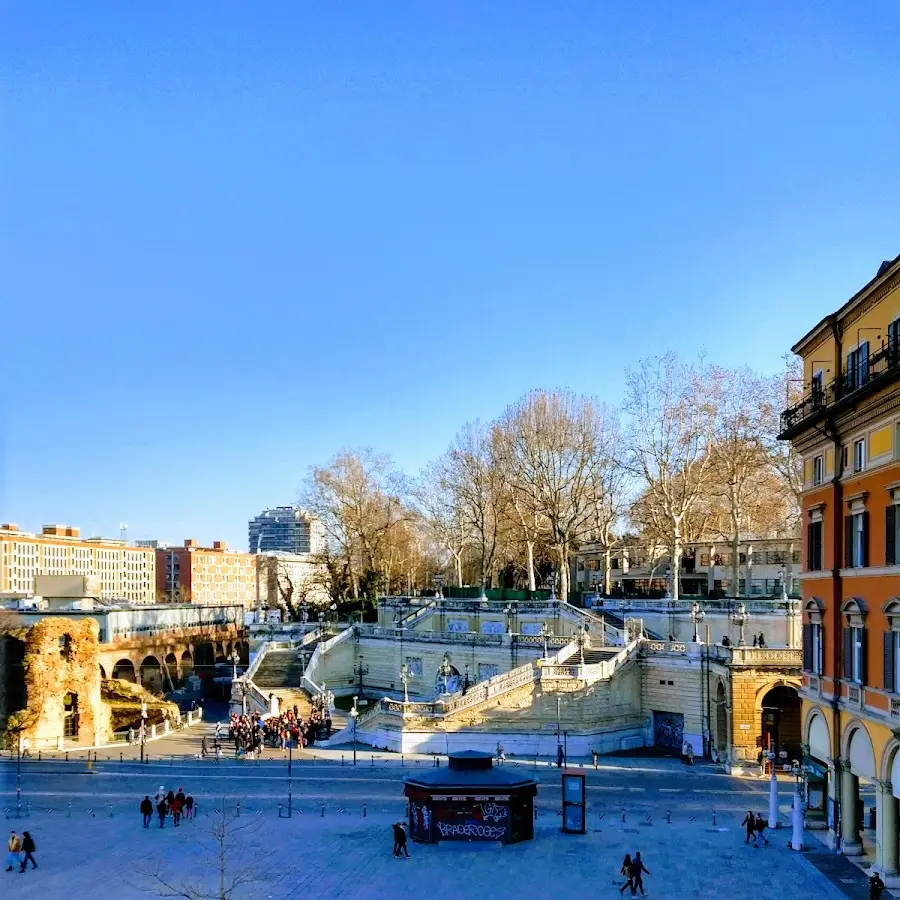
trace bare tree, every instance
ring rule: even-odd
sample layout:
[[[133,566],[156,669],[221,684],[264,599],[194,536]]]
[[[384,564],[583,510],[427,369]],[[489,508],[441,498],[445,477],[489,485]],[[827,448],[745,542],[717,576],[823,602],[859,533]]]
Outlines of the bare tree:
[[[685,363],[671,353],[661,357],[641,360],[636,370],[626,370],[627,382],[625,408],[629,416],[629,467],[644,482],[647,516],[666,538],[671,557],[673,600],[679,597],[679,580],[685,521],[706,491],[713,468],[712,444],[715,420],[714,400],[709,394],[709,369],[702,358],[695,363]]]
[[[260,838],[258,821],[227,812],[225,797],[219,809],[215,810],[207,827],[201,830],[194,842],[198,854],[188,864],[177,867],[182,872],[169,874],[167,863],[158,859],[138,863],[134,868],[140,878],[139,889],[159,897],[189,900],[249,900],[254,897],[271,896],[272,889],[284,880],[291,872],[282,865],[273,866],[271,853],[267,852]]]
[[[522,497],[527,510],[537,512],[546,521],[549,541],[558,565],[561,596],[565,599],[569,591],[569,560],[573,549],[588,535],[596,517],[596,490],[601,482],[600,471],[614,456],[613,436],[615,416],[591,399],[568,392],[550,392],[538,391],[529,394],[507,410],[501,420],[504,467],[509,471],[514,491]]]
[[[456,585],[463,586],[463,555],[472,538],[454,490],[451,475],[451,464],[448,453],[426,466],[419,478],[415,488],[415,497],[427,527],[431,530],[436,542],[448,552],[452,559]]]

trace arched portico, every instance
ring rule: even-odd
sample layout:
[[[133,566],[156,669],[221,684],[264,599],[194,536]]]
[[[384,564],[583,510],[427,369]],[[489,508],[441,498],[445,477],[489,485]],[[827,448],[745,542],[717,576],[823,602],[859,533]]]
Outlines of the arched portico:
[[[112,670],[112,678],[124,680],[133,683],[137,683],[138,681],[134,664],[129,658],[122,658],[115,663]]]
[[[850,722],[844,731],[842,740],[841,793],[841,826],[842,836],[841,849],[844,854],[853,856],[863,854],[863,847],[860,833],[861,805],[859,787],[860,779],[875,784],[877,777],[876,762],[872,742],[864,725],[859,719]]]
[[[162,691],[162,682],[163,678],[161,665],[156,656],[146,656],[141,663],[140,668],[140,682],[144,688],[151,692],[158,693]]]

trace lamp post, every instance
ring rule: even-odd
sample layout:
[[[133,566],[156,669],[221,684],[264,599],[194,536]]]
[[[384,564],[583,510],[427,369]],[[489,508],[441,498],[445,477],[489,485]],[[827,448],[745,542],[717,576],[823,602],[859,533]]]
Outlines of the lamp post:
[[[444,694],[448,693],[448,680],[452,673],[451,659],[449,652],[444,652],[439,669],[439,673],[443,680]]]
[[[354,695],[352,709],[350,710],[350,714],[353,725],[353,765],[357,766],[357,749],[356,745],[357,723],[358,716],[359,714],[357,706],[358,697]]]
[[[691,609],[690,616],[693,626],[693,633],[692,642],[696,644],[700,642],[698,631],[698,626],[705,618],[705,612],[700,606],[699,602],[693,601]]]
[[[21,818],[21,785],[20,781],[21,777],[22,737],[22,729],[21,727],[16,731],[17,745],[16,789],[16,818]]]
[[[233,649],[231,657],[233,665],[233,676],[232,680],[233,682],[237,681],[238,676],[237,673],[237,666],[240,658],[237,650]]]
[[[324,629],[325,611],[319,611],[318,616],[319,629],[320,635],[324,635]]]
[[[146,736],[146,721],[148,716],[146,702],[142,702],[141,707],[140,743],[141,762],[144,762]]]
[[[583,620],[579,626],[576,636],[576,641],[580,655],[580,662],[581,666],[585,666],[584,653],[584,646],[586,642],[586,626]]]
[[[769,760],[770,768],[769,804],[768,827],[771,829],[776,829],[778,812],[777,807],[777,786],[776,767],[775,763],[776,755],[774,751],[768,751],[763,756]]]
[[[543,658],[546,659],[548,655],[548,641],[550,632],[547,626],[546,622],[542,622],[540,634],[543,642]]]
[[[512,629],[511,622],[514,610],[514,609],[511,603],[507,603],[504,609],[505,614],[507,619],[507,633],[511,635],[512,633]]]
[[[789,597],[786,576],[786,568],[783,564],[780,569],[781,593],[781,600],[785,602],[788,601]]]
[[[361,695],[363,692],[363,677],[369,673],[369,667],[363,665],[363,657],[360,655],[359,662],[353,671],[359,677],[359,690]]]
[[[411,678],[407,662],[403,662],[400,668],[400,675],[404,693],[404,705],[408,704],[408,685]]]
[[[744,630],[750,619],[750,615],[747,611],[744,603],[740,602],[732,613],[732,621],[739,629],[739,641],[738,646],[746,646],[744,634]]]
[[[550,582],[550,591],[549,602],[557,602],[558,599],[556,595],[556,577],[557,573],[555,567],[551,569]]]

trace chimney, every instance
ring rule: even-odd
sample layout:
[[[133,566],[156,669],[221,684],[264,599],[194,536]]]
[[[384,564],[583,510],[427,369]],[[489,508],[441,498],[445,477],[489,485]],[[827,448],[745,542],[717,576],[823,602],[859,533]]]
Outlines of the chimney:
[[[184,548],[192,548],[197,546],[195,539],[184,539]]]
[[[227,548],[226,542],[222,541],[213,541],[213,550],[218,551],[225,551]]]

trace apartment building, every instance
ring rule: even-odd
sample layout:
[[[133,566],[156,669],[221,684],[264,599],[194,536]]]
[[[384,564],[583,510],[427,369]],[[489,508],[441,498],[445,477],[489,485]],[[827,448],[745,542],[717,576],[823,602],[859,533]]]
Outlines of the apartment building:
[[[215,541],[209,547],[199,546],[194,539],[186,539],[181,547],[173,546],[156,549],[157,592],[161,602],[189,602],[203,604],[242,604],[246,609],[256,606],[260,556],[228,549],[224,541]]]
[[[804,662],[802,701],[806,769],[811,787],[825,796],[830,840],[847,855],[874,852],[877,868],[893,883],[900,879],[898,860],[898,798],[900,794],[900,543],[900,489],[900,259],[882,263],[875,277],[837,310],[820,321],[792,348],[803,360],[803,399],[783,412],[780,438],[791,441],[803,460],[803,499],[804,539],[802,583]],[[862,830],[860,781],[874,786],[877,829]]]
[[[754,538],[740,541],[737,561],[738,583],[734,585],[733,551],[731,545],[713,542],[687,543],[683,549],[679,576],[680,593],[685,596],[726,597],[780,597],[784,592],[792,596],[799,588],[798,574],[801,557],[801,542],[799,538]],[[609,560],[611,595],[634,597],[662,597],[668,589],[671,575],[671,556],[660,549],[622,543],[611,549]],[[578,589],[604,591],[607,561],[606,549],[598,544],[585,544],[575,555],[573,582]]]
[[[312,514],[298,506],[283,506],[262,511],[259,515],[249,521],[248,526],[249,549],[251,553],[262,552],[275,552],[301,555],[322,553],[325,548],[325,532],[319,520]]]
[[[63,576],[90,577],[98,586],[100,600],[121,600],[133,603],[153,603],[155,595],[156,576],[155,569],[156,558],[153,550],[132,545],[125,541],[95,537],[82,538],[78,528],[65,525],[44,525],[41,534],[22,532],[15,523],[0,524],[0,593],[28,596],[34,596],[36,577],[41,576]]]

